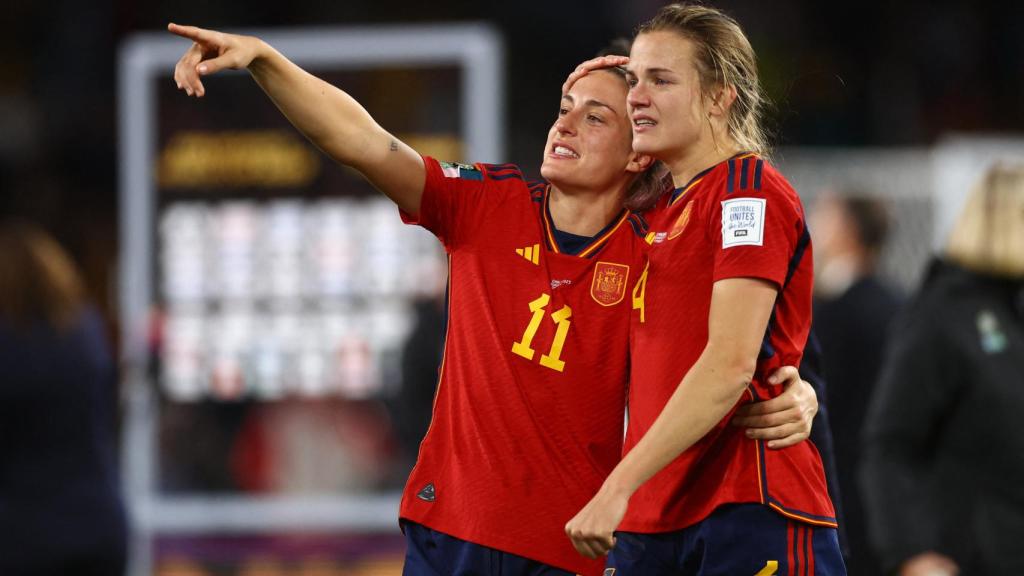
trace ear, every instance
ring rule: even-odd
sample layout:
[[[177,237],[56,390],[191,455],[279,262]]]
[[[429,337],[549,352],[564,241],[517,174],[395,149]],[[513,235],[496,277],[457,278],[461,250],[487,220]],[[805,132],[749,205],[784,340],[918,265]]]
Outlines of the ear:
[[[708,112],[709,116],[726,116],[731,106],[737,97],[737,91],[734,85],[729,84],[724,86],[718,86],[709,98]]]
[[[625,170],[629,172],[639,174],[650,168],[654,161],[653,157],[648,155],[635,152],[633,152]]]

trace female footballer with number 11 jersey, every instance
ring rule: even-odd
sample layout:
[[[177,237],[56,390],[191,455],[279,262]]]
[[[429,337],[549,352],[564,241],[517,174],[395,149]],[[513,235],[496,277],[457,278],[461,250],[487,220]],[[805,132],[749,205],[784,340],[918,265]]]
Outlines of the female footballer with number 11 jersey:
[[[449,323],[432,422],[403,495],[400,517],[408,542],[405,575],[517,574],[600,574],[603,562],[581,558],[560,532],[565,522],[601,484],[620,456],[627,376],[630,296],[646,256],[642,222],[622,207],[626,194],[643,185],[650,158],[633,152],[625,101],[627,86],[619,73],[594,73],[563,96],[545,148],[542,172],[547,182],[528,182],[515,164],[454,164],[421,156],[384,130],[352,97],[304,71],[259,39],[173,25],[168,29],[194,42],[176,66],[175,80],[189,95],[204,96],[202,77],[226,68],[245,68],[294,125],[333,159],[355,168],[398,205],[404,219],[429,229],[444,244],[449,256]],[[769,409],[802,413],[816,403],[807,384],[798,382],[783,398],[764,403]],[[801,441],[810,426],[805,418],[795,430],[784,433],[782,443]]]

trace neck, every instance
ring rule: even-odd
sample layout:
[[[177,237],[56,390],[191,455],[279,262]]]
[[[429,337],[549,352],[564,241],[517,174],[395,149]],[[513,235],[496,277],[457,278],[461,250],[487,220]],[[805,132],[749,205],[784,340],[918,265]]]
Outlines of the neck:
[[[612,191],[606,190],[600,191],[573,189],[552,184],[549,199],[549,208],[553,224],[558,230],[582,236],[594,236],[610,223],[613,218],[621,212],[626,190],[626,184],[617,187]]]
[[[695,176],[704,170],[725,160],[740,152],[737,144],[728,134],[727,130],[721,129],[715,130],[713,135],[711,129],[706,129],[696,144],[680,151],[670,158],[662,159],[672,174],[674,186],[678,188],[686,185]]]

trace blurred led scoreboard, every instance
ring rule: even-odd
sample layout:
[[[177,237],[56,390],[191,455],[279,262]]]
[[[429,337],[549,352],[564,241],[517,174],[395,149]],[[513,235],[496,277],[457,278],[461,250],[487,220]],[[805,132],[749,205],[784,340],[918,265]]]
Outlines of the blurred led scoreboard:
[[[410,318],[408,300],[438,283],[444,272],[437,243],[417,229],[401,225],[392,204],[376,199],[340,199],[201,202],[174,201],[159,210],[158,292],[163,298],[163,331],[160,382],[165,393],[174,400],[255,398],[273,400],[289,396],[318,397],[329,395],[359,398],[381,394],[386,366],[397,364],[396,354],[407,332]]]
[[[166,558],[166,550],[203,550],[224,537],[294,538],[296,534],[349,534],[349,540],[325,540],[351,550],[351,540],[374,532],[397,533],[397,494],[369,492],[355,484],[318,479],[313,488],[284,487],[273,493],[220,487],[189,470],[192,452],[211,451],[209,433],[193,425],[204,412],[220,422],[239,410],[272,412],[275,406],[326,406],[336,414],[337,403],[379,400],[394,392],[401,347],[411,327],[413,301],[444,289],[446,263],[439,243],[425,230],[401,224],[397,209],[352,170],[336,165],[297,133],[244,71],[204,78],[207,97],[196,100],[177,90],[170,74],[187,43],[163,33],[135,35],[122,46],[120,57],[121,316],[127,400],[124,451],[125,481],[136,534],[132,549],[132,574],[156,574],[165,566],[195,563],[196,573],[233,574],[229,558],[211,573],[201,559]],[[501,43],[491,29],[476,25],[448,26],[282,30],[254,32],[300,65],[355,97],[385,128],[423,153],[450,160],[502,161]],[[352,559],[346,574],[374,559]],[[278,476],[301,475],[301,471],[284,470]],[[196,438],[179,438],[183,430]]]
[[[292,129],[247,74],[206,78],[208,96],[201,100],[187,98],[169,81],[157,86],[158,119],[154,303],[162,318],[158,351],[159,382],[164,393],[174,400],[343,396],[357,399],[380,394],[388,379],[382,371],[397,364],[395,356],[408,330],[410,299],[436,288],[445,271],[439,244],[423,229],[403,225],[393,204],[376,194],[357,174],[332,163]],[[313,68],[313,72],[350,92],[390,130],[428,154],[444,158],[461,158],[459,70],[455,67],[435,66],[338,72]]]

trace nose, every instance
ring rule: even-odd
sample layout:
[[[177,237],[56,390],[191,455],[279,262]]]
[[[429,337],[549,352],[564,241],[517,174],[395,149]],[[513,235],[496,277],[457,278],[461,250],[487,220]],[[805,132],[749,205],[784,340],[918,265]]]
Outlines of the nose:
[[[649,100],[647,91],[642,82],[638,82],[632,86],[631,86],[627,94],[627,103],[631,109],[642,108],[649,105]]]
[[[570,135],[575,133],[575,118],[574,111],[568,111],[565,115],[559,116],[554,125],[556,131],[560,134],[565,134]]]

